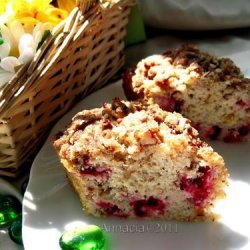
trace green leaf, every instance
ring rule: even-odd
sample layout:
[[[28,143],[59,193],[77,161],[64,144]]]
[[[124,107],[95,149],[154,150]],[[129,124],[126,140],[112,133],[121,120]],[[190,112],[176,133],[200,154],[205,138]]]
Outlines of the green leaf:
[[[38,44],[37,49],[38,50],[42,45],[45,41],[47,39],[51,36],[51,31],[49,30],[45,30],[45,31],[41,40]]]
[[[4,44],[4,40],[0,31],[0,45]]]
[[[143,19],[142,14],[138,6],[136,5],[132,7],[129,19],[129,22],[127,26],[127,34],[125,38],[125,46],[127,46],[141,42],[145,41],[146,40],[146,36]]]

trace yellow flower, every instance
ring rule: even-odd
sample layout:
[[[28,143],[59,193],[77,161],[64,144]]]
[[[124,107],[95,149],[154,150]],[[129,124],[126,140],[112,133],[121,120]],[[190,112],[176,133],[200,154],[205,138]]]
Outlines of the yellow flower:
[[[16,18],[21,20],[28,17],[32,18],[37,22],[47,22],[51,23],[55,25],[64,19],[68,16],[68,12],[67,11],[56,8],[54,6],[50,5],[51,0],[21,0],[12,0],[13,4],[13,8],[15,11],[15,16]]]
[[[8,3],[8,0],[1,0],[0,9],[0,15],[1,15],[5,12],[7,3]]]
[[[58,5],[60,9],[64,9],[68,11],[69,13],[76,5],[76,0],[57,0]]]
[[[26,32],[30,32],[35,25],[40,22],[44,23],[46,22],[50,23],[54,26],[64,19],[68,16],[68,12],[65,10],[57,8],[51,5],[51,0],[10,0],[8,4],[9,13],[8,19],[18,19],[24,26]],[[6,12],[5,15],[6,17]]]
[[[46,9],[50,4],[51,0],[10,0],[11,4],[12,4],[12,8],[13,8],[16,14],[21,14],[26,12],[27,13],[35,11],[42,11],[46,10]]]

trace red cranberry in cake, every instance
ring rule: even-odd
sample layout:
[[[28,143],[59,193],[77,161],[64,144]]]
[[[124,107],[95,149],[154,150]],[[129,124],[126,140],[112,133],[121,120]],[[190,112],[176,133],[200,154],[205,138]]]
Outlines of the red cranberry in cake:
[[[139,217],[149,217],[153,215],[163,215],[165,211],[166,203],[165,201],[158,199],[155,198],[151,196],[147,199],[143,199],[134,201],[129,204],[132,206],[133,206],[134,214]]]
[[[250,109],[250,99],[246,100],[239,99],[241,100],[239,100],[235,103],[242,107],[246,109]]]
[[[81,167],[79,172],[81,176],[87,175],[95,177],[99,177],[107,179],[108,178],[109,178],[111,171],[111,169],[106,167],[103,167],[99,165],[93,166],[95,165],[86,165],[82,167]]]
[[[157,104],[162,108],[167,111],[172,112],[175,110],[176,102],[176,101],[173,97],[159,96],[155,100]]]
[[[212,193],[214,176],[213,177],[213,173],[211,170],[208,166],[205,167],[199,167],[198,172],[201,175],[197,175],[199,176],[189,178],[187,175],[182,176],[180,182],[180,189],[183,190],[191,195],[192,200],[191,201],[195,206],[202,207],[205,203],[207,199],[209,199]]]
[[[109,216],[126,217],[128,216],[117,206],[119,205],[113,204],[110,202],[105,201],[101,201],[97,203],[97,207],[100,207],[104,215]]]
[[[216,140],[219,136],[221,132],[222,129],[218,126],[214,126],[216,125],[209,127],[207,130],[207,132],[206,137],[212,140]]]
[[[222,140],[228,142],[238,142],[250,140],[250,132],[239,133],[238,128],[250,125],[250,79],[245,78],[239,68],[228,58],[220,58],[205,52],[200,51],[198,48],[192,45],[185,45],[176,50],[171,50],[161,55],[152,55],[140,61],[137,65],[130,73],[129,85],[126,80],[123,83],[124,90],[127,95],[128,100],[133,94],[133,100],[139,99],[148,101],[150,103],[157,103],[163,110],[180,112],[184,116],[191,120],[193,124],[199,124],[198,130],[202,138],[206,138],[214,140]]]
[[[77,114],[65,131],[55,138],[54,144],[70,182],[80,198],[84,211],[95,216],[112,216],[130,218],[155,218],[167,220],[171,219],[188,221],[203,220],[214,220],[217,216],[212,209],[216,202],[224,196],[224,189],[227,184],[228,173],[222,157],[198,137],[198,132],[191,126],[190,122],[179,114],[162,110],[158,105],[141,102],[125,102],[116,98],[111,104],[105,104],[100,109],[85,110]],[[212,138],[218,136],[218,128],[213,128],[210,135]],[[244,134],[248,131],[242,126],[239,133]],[[78,124],[85,124],[84,128]]]
[[[250,132],[250,124],[246,125],[244,125],[238,128],[238,132],[240,136],[247,136]]]

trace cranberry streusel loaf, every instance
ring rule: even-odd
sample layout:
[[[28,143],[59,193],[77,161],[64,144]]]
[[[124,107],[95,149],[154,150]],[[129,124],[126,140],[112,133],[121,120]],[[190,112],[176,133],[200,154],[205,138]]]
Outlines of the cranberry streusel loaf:
[[[158,103],[160,107],[168,111],[177,111],[192,121],[192,125],[198,129],[199,133],[202,138],[217,139],[228,142],[247,141],[250,137],[250,80],[243,77],[239,68],[229,59],[216,57],[201,51],[196,47],[192,45],[185,45],[177,50],[171,50],[161,55],[156,55],[150,56],[139,62],[136,68],[131,68],[124,76],[123,86],[126,94],[129,100],[144,99],[154,103]]]
[[[215,219],[212,209],[217,200],[224,196],[224,188],[227,184],[228,173],[222,157],[204,142],[199,139],[197,131],[191,127],[190,122],[179,114],[164,111],[157,105],[150,105],[141,103],[125,102],[115,99],[112,104],[104,104],[102,108],[82,111],[75,116],[67,129],[63,132],[58,134],[53,144],[56,149],[67,173],[69,180],[79,196],[85,211],[96,216],[107,216],[155,218],[185,220],[189,221]]]

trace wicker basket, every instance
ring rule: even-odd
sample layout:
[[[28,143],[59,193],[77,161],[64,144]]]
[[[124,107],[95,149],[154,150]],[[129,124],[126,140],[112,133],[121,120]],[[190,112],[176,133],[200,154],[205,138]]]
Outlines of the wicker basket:
[[[52,35],[42,46],[31,63],[20,68],[4,90],[0,94],[0,175],[14,177],[20,173],[22,164],[29,158],[37,152],[46,138],[48,131],[58,118],[68,111],[77,100],[105,84],[121,67],[124,61],[123,55],[124,39],[130,8],[134,4],[134,0],[103,1],[83,0],[78,2],[78,6],[72,11],[67,19],[54,28]]]

